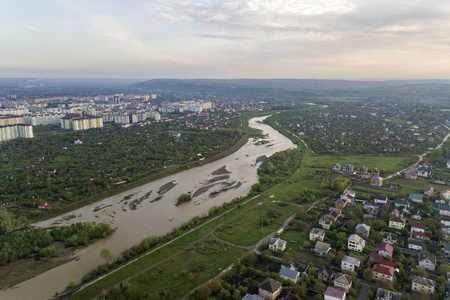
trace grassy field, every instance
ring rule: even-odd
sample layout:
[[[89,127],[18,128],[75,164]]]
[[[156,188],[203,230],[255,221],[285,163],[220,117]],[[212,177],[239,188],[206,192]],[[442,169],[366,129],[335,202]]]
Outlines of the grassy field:
[[[222,240],[238,245],[245,246],[250,246],[255,244],[265,236],[270,233],[279,229],[287,217],[297,212],[298,208],[294,206],[278,203],[268,202],[258,206],[245,214],[229,222],[222,225],[215,231],[215,235]],[[263,218],[271,218],[274,220],[271,224],[263,226],[263,233],[261,229],[261,225]]]
[[[246,250],[234,247],[222,243],[209,241],[200,242],[207,245],[201,250],[195,246],[170,260],[162,264],[139,275],[130,281],[130,283],[136,282],[139,286],[136,299],[145,298],[150,292],[156,294],[163,294],[165,299],[178,299],[187,292],[218,274],[233,262],[236,258],[241,256]],[[193,279],[188,276],[189,272],[193,274]],[[166,284],[170,281],[170,285]]]

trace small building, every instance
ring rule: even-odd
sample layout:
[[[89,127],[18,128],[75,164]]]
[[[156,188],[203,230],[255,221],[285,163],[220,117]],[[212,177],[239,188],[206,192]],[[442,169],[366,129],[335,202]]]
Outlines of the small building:
[[[338,172],[341,170],[341,165],[338,163],[337,163],[333,165],[332,168],[333,171]]]
[[[433,294],[434,292],[435,287],[436,283],[434,280],[428,279],[423,277],[415,276],[412,281],[412,289],[410,289],[414,292],[428,294]]]
[[[431,168],[427,167],[418,167],[417,170],[417,175],[418,177],[429,178],[431,175]]]
[[[281,268],[279,272],[281,278],[287,280],[297,283],[298,280],[300,276],[300,273],[296,271],[293,267],[289,268],[287,268],[283,266],[281,266]]]
[[[370,184],[374,186],[382,186],[383,184],[383,178],[378,176],[373,176],[371,179]]]
[[[269,246],[269,250],[271,250],[277,252],[281,252],[285,250],[286,248],[287,242],[279,238],[276,238],[270,237],[268,242]]]
[[[51,205],[44,201],[41,201],[38,205],[38,209],[44,210],[42,209],[51,209],[52,207]]]
[[[362,252],[364,248],[366,243],[364,239],[363,239],[359,236],[355,234],[352,234],[348,239],[348,249],[352,251],[361,252]]]
[[[334,282],[334,286],[342,289],[346,291],[347,292],[349,292],[350,289],[352,284],[352,277],[346,274],[339,274],[335,276]]]
[[[391,282],[395,281],[394,280],[394,270],[390,268],[379,265],[374,265],[372,270],[373,272],[373,279],[378,280],[387,280]]]
[[[380,170],[376,167],[372,169],[370,173],[372,177],[373,176],[379,176],[380,174]]]
[[[354,166],[350,164],[348,164],[344,166],[342,170],[342,172],[346,173],[351,174],[354,172]]]
[[[450,190],[447,189],[441,192],[441,196],[446,200],[450,200]]]
[[[430,271],[433,271],[434,273],[436,266],[436,258],[434,255],[427,251],[423,251],[425,252],[420,252],[418,259],[418,262],[419,266],[424,268]]]
[[[392,257],[394,250],[393,246],[389,244],[385,243],[387,244],[381,244],[375,247],[375,249],[379,255],[383,256],[384,258],[391,257]]]
[[[379,300],[401,300],[401,293],[395,292],[381,288],[378,288],[377,291],[376,298],[374,299]]]
[[[361,236],[366,238],[369,237],[370,231],[370,226],[367,225],[363,223],[358,223],[355,228],[355,232],[356,234],[360,234]]]
[[[408,249],[418,251],[424,251],[424,243],[422,240],[415,238],[410,237],[410,238],[407,239]]]
[[[376,195],[374,198],[374,203],[376,204],[380,204],[382,205],[387,203],[388,201],[388,197],[384,195]]]
[[[334,278],[334,273],[331,269],[321,268],[317,273],[318,279],[323,280],[321,281],[327,282],[332,281]]]
[[[450,205],[440,204],[439,207],[439,215],[442,216],[450,216]]]
[[[440,217],[440,222],[445,226],[449,227],[450,225],[450,216],[449,216],[444,215]]]
[[[336,221],[338,217],[342,216],[341,215],[341,211],[339,209],[331,208],[326,212],[325,212],[323,217],[333,219],[331,220]]]
[[[409,180],[417,180],[418,176],[418,173],[416,168],[411,168],[413,169],[410,169],[406,171],[405,172],[405,178]]]
[[[315,246],[314,251],[315,254],[321,256],[321,257],[325,257],[327,255],[331,248],[331,246],[330,244],[318,241]]]
[[[264,300],[264,298],[258,295],[248,294],[248,293],[241,299],[244,300]]]
[[[415,222],[411,222],[411,232],[418,232],[425,233],[426,225],[422,223]]]
[[[358,167],[356,171],[356,174],[359,175],[368,175],[369,171],[369,170],[366,166],[362,165],[363,166]]]
[[[314,228],[310,230],[309,236],[309,240],[311,241],[315,241],[317,239],[321,241],[323,241],[325,237],[325,231],[324,229]]]
[[[388,261],[382,258],[379,258],[378,262],[380,266],[383,266],[388,268],[395,269],[395,262]]]
[[[409,196],[409,200],[417,203],[422,203],[423,201],[423,196],[422,194],[410,193]]]
[[[421,220],[422,216],[422,213],[420,209],[415,209],[411,214],[411,218],[415,220]]]
[[[446,242],[445,241],[443,249],[444,251],[444,255],[445,259],[450,259],[450,243]]]
[[[258,294],[265,299],[273,300],[276,299],[281,292],[282,287],[282,283],[275,280],[271,278],[266,278],[258,287]]]
[[[400,230],[404,228],[406,224],[406,219],[399,217],[391,217],[389,220],[389,227],[391,228],[398,229]]]
[[[341,262],[341,270],[348,270],[354,272],[360,265],[360,260],[354,257],[349,256],[345,255]]]
[[[323,217],[322,216],[319,220],[319,224],[323,229],[330,230],[331,226],[333,222],[332,219]]]
[[[335,202],[335,207],[338,208],[342,209],[346,207],[347,203],[348,203],[346,198],[345,197],[342,197],[338,198]]]
[[[409,208],[410,205],[409,202],[404,199],[396,199],[394,203],[394,205],[396,208],[400,208],[405,207]]]
[[[397,243],[397,234],[392,233],[388,232],[382,232],[383,239],[383,243],[391,244],[392,246],[396,241]]]
[[[346,298],[346,292],[339,289],[340,288],[332,287],[328,287],[325,292],[324,295],[324,300],[345,300]]]
[[[424,195],[428,197],[429,197],[433,196],[436,192],[435,188],[431,186],[429,187],[427,187],[424,191]]]

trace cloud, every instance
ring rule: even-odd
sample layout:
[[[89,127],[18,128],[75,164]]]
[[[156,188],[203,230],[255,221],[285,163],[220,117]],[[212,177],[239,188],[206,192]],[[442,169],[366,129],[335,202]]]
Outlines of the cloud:
[[[224,34],[193,34],[193,36],[204,38],[213,39],[233,40],[252,40],[255,38],[243,36],[228,35]]]
[[[40,28],[28,25],[23,25],[23,28],[27,29],[31,31],[41,31],[41,30]]]

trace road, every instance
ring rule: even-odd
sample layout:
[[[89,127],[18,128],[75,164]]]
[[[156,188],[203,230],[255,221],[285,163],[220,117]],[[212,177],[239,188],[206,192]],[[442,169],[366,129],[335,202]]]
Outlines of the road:
[[[437,146],[431,150],[428,151],[420,155],[418,161],[412,165],[406,168],[388,176],[385,178],[384,179],[386,180],[399,175],[405,171],[411,168],[416,166],[419,161],[423,160],[423,157],[428,154],[433,150],[436,149],[440,149],[444,143],[448,140],[450,136],[450,132],[444,137],[444,138],[442,142]],[[450,131],[450,128],[444,124],[440,124],[445,127]]]

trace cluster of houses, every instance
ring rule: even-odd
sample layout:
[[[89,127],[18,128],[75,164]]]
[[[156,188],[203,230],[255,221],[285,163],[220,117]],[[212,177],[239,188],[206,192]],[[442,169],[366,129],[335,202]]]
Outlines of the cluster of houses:
[[[360,166],[359,167],[355,169],[355,167],[351,164],[344,165],[343,168],[339,163],[335,163],[332,167],[333,171],[345,174],[354,175],[358,176],[360,178],[370,178],[370,184],[376,186],[382,186],[383,184],[383,179],[380,175],[380,170],[376,167],[370,170],[369,169],[369,168],[364,165]]]
[[[421,203],[424,195],[411,193],[408,200],[402,199],[396,199],[393,206],[389,210],[390,215],[388,225],[390,231],[381,230],[382,243],[375,245],[372,252],[367,255],[374,263],[372,269],[372,279],[384,281],[394,284],[397,270],[395,264],[392,260],[394,253],[394,244],[398,241],[398,237],[405,234],[404,228],[409,228],[406,238],[405,248],[418,252],[418,266],[422,267],[429,271],[434,272],[437,266],[437,257],[427,250],[425,240],[430,239],[425,233],[427,228],[424,223],[418,222],[423,216],[420,210],[411,208],[411,203]],[[343,209],[349,204],[355,204],[355,192],[350,190],[346,189],[335,202],[335,207],[331,207],[325,211],[319,221],[320,228],[312,228],[309,233],[309,240],[315,242],[313,249],[313,254],[325,258],[330,251],[334,251],[331,244],[324,242],[327,231],[331,229],[331,225],[343,216]],[[358,253],[363,253],[372,228],[363,222],[355,225],[354,233],[349,236],[347,242],[347,253],[341,261],[341,271],[354,271],[362,265]],[[346,294],[352,286],[352,277],[343,273],[337,273],[327,268],[320,268],[317,273],[318,278],[334,285],[328,287],[324,295],[324,299],[346,299]],[[436,284],[434,280],[418,276],[414,276],[412,280],[412,292],[434,294]],[[372,204],[364,204],[364,210],[369,214],[378,212],[378,208],[389,202],[385,195],[376,195]],[[287,242],[278,237],[269,239],[269,249],[276,252],[285,251]],[[296,283],[301,273],[292,268],[289,269],[282,267],[279,275]],[[400,299],[400,293],[393,292],[379,288],[376,299]],[[440,215],[441,221],[445,226],[450,226],[450,205],[441,205]],[[450,243],[444,243],[444,258],[450,258]],[[411,216],[412,221],[408,222],[404,216]]]
[[[432,175],[432,168],[433,168],[432,164],[427,161],[422,161],[418,162],[417,166],[410,168],[404,172],[404,176],[406,179],[417,180],[418,177],[426,178],[430,178]]]

